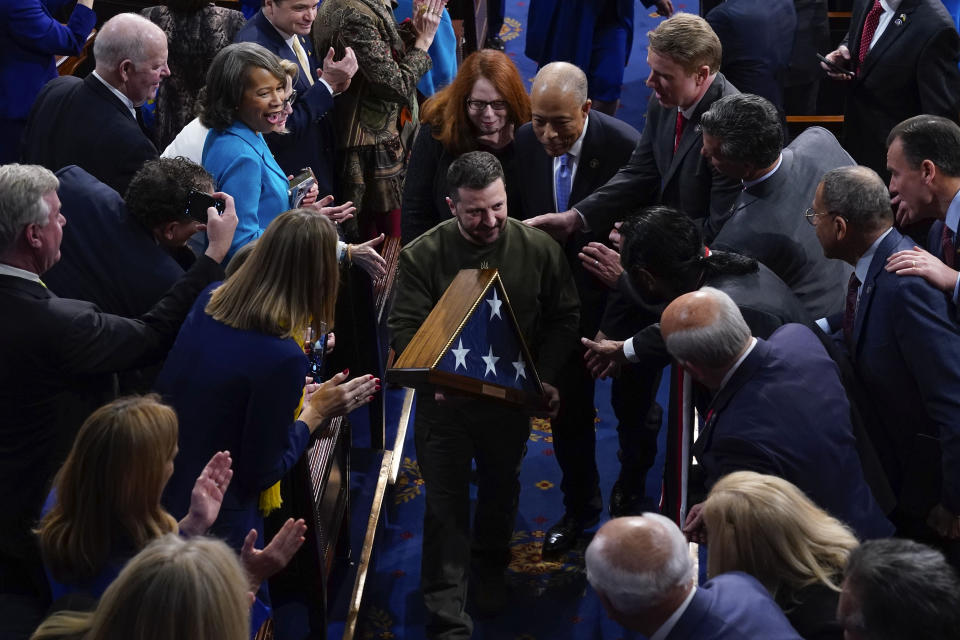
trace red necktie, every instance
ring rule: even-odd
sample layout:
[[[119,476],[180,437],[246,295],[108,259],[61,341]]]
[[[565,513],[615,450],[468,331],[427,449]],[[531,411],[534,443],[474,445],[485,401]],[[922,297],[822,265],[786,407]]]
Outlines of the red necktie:
[[[852,351],[852,337],[857,306],[857,302],[860,283],[854,272],[850,277],[849,281],[842,327],[845,340]]]
[[[678,110],[677,119],[675,129],[675,135],[674,154],[677,151],[681,137],[687,121],[682,112]]]
[[[953,232],[944,224],[943,229],[941,251],[944,263],[951,268],[955,268],[956,258],[956,248],[954,242]]]
[[[866,17],[861,36],[860,46],[858,54],[858,68],[862,65],[865,58],[870,49],[871,43],[876,31],[883,9],[879,0],[874,0],[874,3]]]

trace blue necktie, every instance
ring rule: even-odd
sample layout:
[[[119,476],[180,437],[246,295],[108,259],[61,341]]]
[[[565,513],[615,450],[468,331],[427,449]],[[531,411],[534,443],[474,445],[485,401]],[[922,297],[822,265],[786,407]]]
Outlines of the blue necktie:
[[[569,154],[564,154],[560,159],[560,166],[556,173],[555,180],[556,194],[557,212],[567,212],[572,181],[570,168],[568,164],[569,158]]]

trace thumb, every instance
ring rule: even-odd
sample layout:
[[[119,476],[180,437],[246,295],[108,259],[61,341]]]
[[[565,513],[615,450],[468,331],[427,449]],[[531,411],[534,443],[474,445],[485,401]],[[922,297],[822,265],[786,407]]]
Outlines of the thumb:
[[[241,555],[247,555],[252,552],[256,541],[258,537],[256,529],[251,529],[249,533],[245,537],[241,552]]]
[[[324,64],[328,63],[333,62],[335,51],[333,47],[330,47],[324,59]]]
[[[598,343],[585,337],[581,337],[581,343],[592,351],[597,351]]]
[[[374,247],[378,246],[384,242],[385,236],[382,232],[378,237],[368,241],[365,244],[370,247]]]

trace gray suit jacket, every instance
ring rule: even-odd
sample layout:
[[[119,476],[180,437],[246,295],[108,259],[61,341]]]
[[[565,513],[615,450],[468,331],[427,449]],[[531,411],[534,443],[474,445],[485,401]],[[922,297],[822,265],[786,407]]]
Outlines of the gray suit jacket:
[[[659,203],[678,208],[702,225],[708,242],[716,235],[723,217],[741,189],[740,182],[721,175],[700,155],[702,144],[700,117],[715,101],[724,96],[739,93],[719,72],[684,129],[677,151],[673,151],[678,108],[663,108],[653,94],[650,99],[643,133],[628,163],[602,187],[575,205],[591,228],[606,228],[627,217],[641,207]]]
[[[811,205],[819,180],[829,169],[856,164],[829,131],[819,127],[812,127],[803,132],[782,153],[782,164],[770,178],[741,192],[711,247],[751,256],[763,263],[780,277],[793,291],[813,318],[825,317],[844,309],[847,282],[852,269],[845,261],[826,259],[813,227],[804,219],[803,212]]]

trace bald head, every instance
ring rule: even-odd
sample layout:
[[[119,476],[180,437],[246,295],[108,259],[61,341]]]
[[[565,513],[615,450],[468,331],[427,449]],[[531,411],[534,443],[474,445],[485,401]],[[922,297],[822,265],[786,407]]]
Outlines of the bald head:
[[[737,360],[749,343],[752,335],[736,304],[726,293],[710,287],[704,287],[699,290],[679,296],[666,308],[661,317],[661,332],[668,350],[672,356],[689,368],[699,378],[696,369],[714,369],[724,371]],[[708,380],[700,380],[708,384]]]
[[[554,62],[543,67],[536,76],[531,91],[532,128],[535,134],[549,156],[558,157],[567,153],[581,136],[590,108],[590,101],[587,96],[587,79],[582,70],[571,64],[564,62]]]
[[[593,587],[618,614],[629,617],[641,615],[666,603],[671,606],[678,597],[682,602],[692,583],[693,565],[685,538],[677,526],[670,519],[658,514],[646,513],[641,516],[616,518],[602,526],[587,548],[585,556],[588,579]]]
[[[152,22],[136,14],[123,12],[105,22],[94,43],[94,52],[97,74],[129,98],[137,107],[155,96],[161,80],[171,74],[167,65],[167,41],[164,32]]]
[[[538,95],[554,93],[570,97],[578,106],[586,102],[588,98],[588,83],[586,75],[578,66],[565,62],[553,62],[542,67],[535,77],[531,90],[531,99],[536,100]]]

